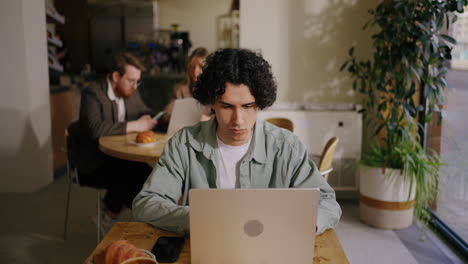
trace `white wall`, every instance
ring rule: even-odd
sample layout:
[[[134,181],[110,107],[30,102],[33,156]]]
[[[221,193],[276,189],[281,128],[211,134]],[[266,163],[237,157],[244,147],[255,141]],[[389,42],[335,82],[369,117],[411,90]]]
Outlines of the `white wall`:
[[[371,34],[360,29],[370,18],[366,11],[376,5],[378,1],[370,0],[245,0],[240,2],[240,46],[246,48],[261,49],[265,57],[271,64],[279,85],[278,90],[278,101],[341,103],[359,102],[352,90],[349,74],[339,72],[340,65],[346,60],[348,50],[353,43],[359,45],[355,53],[361,56],[370,56]]]
[[[0,12],[0,33],[2,37],[2,47],[0,51],[0,57],[2,61],[0,68],[0,89],[2,96],[0,96],[0,122],[2,126],[2,131],[0,139],[0,192],[31,192],[44,187],[53,180],[49,94],[47,63],[47,56],[45,16],[45,8],[44,1],[30,0],[3,0]]]
[[[276,110],[268,110],[258,112],[258,119],[265,120],[271,118],[286,118],[291,120],[294,125],[294,132],[299,138],[308,148],[308,153],[319,156],[322,154],[323,148],[329,139],[335,136],[340,139],[334,158],[359,158],[361,151],[361,142],[362,120],[361,115],[355,111],[294,111],[288,110],[284,111]]]
[[[159,22],[161,29],[171,29],[171,24],[179,24],[179,31],[186,31],[190,32],[190,39],[192,43],[192,48],[202,46],[208,49],[210,52],[216,50],[216,18],[221,15],[225,14],[229,11],[231,4],[231,0],[158,0],[160,17]]]

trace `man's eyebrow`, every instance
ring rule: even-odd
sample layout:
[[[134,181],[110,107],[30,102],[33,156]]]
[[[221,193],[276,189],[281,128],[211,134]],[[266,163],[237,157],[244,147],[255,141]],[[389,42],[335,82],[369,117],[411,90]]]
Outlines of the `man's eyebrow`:
[[[220,100],[219,103],[220,104],[227,106],[232,106],[234,105]],[[250,106],[251,106],[255,104],[256,104],[255,100],[254,102],[250,102],[245,104],[242,104],[243,107]]]
[[[219,103],[227,106],[232,106],[232,104],[225,102],[220,100]]]
[[[257,103],[255,102],[251,102],[249,103],[241,105],[244,107],[249,106],[251,106]]]

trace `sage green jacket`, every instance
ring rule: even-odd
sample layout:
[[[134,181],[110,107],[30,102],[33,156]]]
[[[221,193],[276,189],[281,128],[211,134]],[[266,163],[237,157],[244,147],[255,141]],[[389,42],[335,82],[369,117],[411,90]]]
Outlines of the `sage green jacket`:
[[[137,221],[147,222],[158,228],[186,235],[189,233],[189,217],[188,194],[191,188],[217,188],[217,162],[216,119],[212,117],[211,121],[201,122],[194,126],[185,128],[176,133],[168,142],[159,161],[140,192],[133,201],[133,213]],[[338,222],[341,215],[341,209],[336,200],[334,191],[323,178],[314,163],[308,158],[306,146],[293,133],[257,119],[255,126],[252,142],[253,146],[240,163],[240,188],[307,188],[316,187],[320,188],[320,198],[317,222],[317,232],[320,233],[329,228],[333,228]],[[181,205],[176,204],[181,197]]]

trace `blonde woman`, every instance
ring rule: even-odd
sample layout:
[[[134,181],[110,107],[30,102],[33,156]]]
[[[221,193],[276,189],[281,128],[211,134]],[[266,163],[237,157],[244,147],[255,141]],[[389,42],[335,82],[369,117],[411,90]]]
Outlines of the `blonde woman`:
[[[202,47],[199,47],[192,51],[192,52],[188,59],[187,64],[187,71],[185,77],[183,81],[174,85],[173,90],[173,94],[171,99],[169,103],[165,108],[166,115],[163,117],[163,121],[168,122],[170,118],[173,108],[175,99],[181,99],[185,98],[192,97],[193,88],[198,77],[202,72],[202,70],[205,59],[208,55],[208,50]],[[201,117],[201,121],[209,120],[211,116],[211,108],[205,108]]]

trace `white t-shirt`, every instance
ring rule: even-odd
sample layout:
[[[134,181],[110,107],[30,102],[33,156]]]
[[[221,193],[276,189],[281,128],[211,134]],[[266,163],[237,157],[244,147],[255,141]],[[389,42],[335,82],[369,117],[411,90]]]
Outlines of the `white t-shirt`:
[[[118,122],[125,122],[125,106],[124,99],[122,98],[118,98],[115,94],[112,88],[111,82],[107,79],[108,86],[108,90],[107,94],[109,99],[116,102],[118,110]]]
[[[238,146],[230,146],[223,143],[217,135],[218,152],[219,156],[217,161],[218,175],[218,187],[222,189],[230,189],[239,188],[239,166],[241,159],[245,156],[249,149],[251,137],[248,142],[242,145]]]

